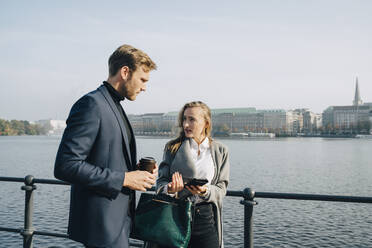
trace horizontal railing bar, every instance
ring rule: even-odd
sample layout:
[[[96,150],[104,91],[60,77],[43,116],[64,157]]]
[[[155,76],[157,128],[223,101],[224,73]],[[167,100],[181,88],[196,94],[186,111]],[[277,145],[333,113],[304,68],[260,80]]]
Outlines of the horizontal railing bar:
[[[22,229],[9,228],[5,227],[0,227],[0,231],[12,232],[16,233],[20,233]]]
[[[33,234],[36,235],[44,236],[55,237],[68,238],[70,237],[66,234],[56,233],[45,232],[41,231],[34,231]],[[0,231],[12,232],[17,233],[19,233],[23,230],[21,229],[16,229],[12,228],[0,227]],[[142,244],[134,242],[130,242],[130,246],[133,247],[142,247]]]
[[[331,195],[308,194],[290,193],[263,192],[254,192],[254,198],[264,198],[281,199],[304,200],[327,201],[344,202],[367,203],[372,203],[372,197],[353,196]],[[52,179],[42,179],[34,178],[33,181],[34,183],[45,184],[67,185],[71,185],[68,183],[63,181]],[[0,181],[17,182],[24,182],[25,180],[24,178],[10,177],[0,177]],[[243,191],[235,191],[227,190],[227,196],[238,197],[244,197]],[[148,191],[155,191],[154,187]]]
[[[70,183],[58,180],[50,179],[38,179],[37,178],[33,179],[34,184],[35,183],[46,184],[50,184],[65,185],[70,185]]]
[[[0,181],[11,182],[24,182],[25,180],[24,178],[10,177],[0,177]]]
[[[68,238],[70,237],[66,234],[57,233],[53,233],[41,231],[34,231],[33,234],[36,235],[46,236],[55,237]]]
[[[41,231],[34,231],[33,234],[35,235],[46,236],[55,237],[68,238],[70,237],[66,234],[56,233],[45,232]],[[23,230],[21,229],[16,229],[12,228],[0,227],[0,231],[12,232],[17,233],[19,233]],[[142,247],[142,244],[134,242],[130,242],[130,245],[133,247]]]
[[[366,203],[372,203],[372,197],[351,196],[333,195],[329,195],[309,194],[287,193],[262,192],[255,192],[254,198],[266,198],[283,199],[304,200],[325,201],[345,202]]]
[[[33,178],[32,182],[34,183],[45,184],[49,184],[66,185],[70,185],[70,183],[58,180],[52,179],[43,179]],[[11,177],[0,177],[0,183],[1,181],[8,182],[25,182],[25,178]]]
[[[234,191],[228,190],[226,194],[227,196],[238,197],[243,197],[243,191]]]

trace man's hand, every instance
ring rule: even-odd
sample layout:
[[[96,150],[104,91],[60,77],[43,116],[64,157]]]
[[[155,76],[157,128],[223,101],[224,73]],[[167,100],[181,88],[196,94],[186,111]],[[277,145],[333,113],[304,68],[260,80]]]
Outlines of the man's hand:
[[[153,169],[152,173],[156,178],[158,175],[158,166],[159,165],[155,164],[155,168]]]
[[[137,171],[126,172],[125,175],[124,179],[123,186],[129,188],[133,190],[146,191],[146,189],[149,189],[155,184],[156,180],[156,176],[154,173],[150,173],[146,171],[135,170]]]

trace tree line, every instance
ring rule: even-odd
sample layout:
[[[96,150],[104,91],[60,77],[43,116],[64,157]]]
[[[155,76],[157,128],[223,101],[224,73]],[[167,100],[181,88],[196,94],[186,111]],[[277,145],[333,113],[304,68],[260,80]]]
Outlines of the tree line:
[[[46,135],[49,130],[48,126],[44,126],[37,124],[31,124],[30,122],[23,120],[15,120],[7,121],[9,120],[0,119],[0,136],[4,136],[23,135]]]

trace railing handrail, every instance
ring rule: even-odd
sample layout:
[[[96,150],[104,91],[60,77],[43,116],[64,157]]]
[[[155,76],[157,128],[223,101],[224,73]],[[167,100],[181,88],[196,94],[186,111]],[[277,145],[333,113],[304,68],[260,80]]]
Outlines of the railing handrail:
[[[287,193],[265,192],[255,192],[255,198],[261,198],[282,199],[302,200],[321,201],[346,202],[363,203],[372,203],[372,197],[358,196],[335,195],[333,195],[313,194],[297,193]]]
[[[32,178],[32,183],[47,184],[65,185],[70,185],[70,183],[64,181],[53,179],[46,179]],[[25,182],[25,178],[13,177],[0,177],[0,181],[9,182]]]
[[[250,198],[262,198],[281,199],[300,200],[323,201],[347,202],[364,203],[372,203],[372,197],[361,196],[343,195],[314,194],[310,193],[296,193],[274,192],[260,192],[252,191],[253,197],[247,197]],[[70,185],[70,183],[64,181],[53,179],[32,178],[32,183],[37,184],[67,185]],[[241,197],[246,198],[244,190],[227,190],[227,196],[236,197]],[[25,182],[25,178],[13,177],[0,177],[0,181],[7,182]],[[154,187],[149,191],[154,191],[155,189]]]
[[[253,222],[252,220],[253,206],[257,204],[254,200],[254,198],[287,199],[294,200],[330,201],[337,202],[371,203],[372,203],[372,197],[358,196],[332,195],[311,194],[293,193],[263,192],[256,192],[249,188],[246,188],[242,191],[230,190],[227,191],[227,196],[244,198],[240,203],[244,205],[244,247],[253,247]],[[24,178],[14,177],[0,177],[0,182],[20,182],[26,184],[20,188],[26,192],[25,209],[25,214],[24,229],[18,229],[0,226],[0,231],[19,233],[22,235],[24,240],[23,247],[28,248],[32,248],[32,239],[33,235],[37,235],[57,237],[68,238],[67,234],[45,232],[34,230],[32,225],[33,203],[33,192],[36,188],[35,184],[71,185],[70,183],[54,179],[49,179],[35,178],[29,175]],[[131,242],[130,245],[137,247],[141,247],[141,245],[136,243]],[[149,191],[155,191],[154,187]]]

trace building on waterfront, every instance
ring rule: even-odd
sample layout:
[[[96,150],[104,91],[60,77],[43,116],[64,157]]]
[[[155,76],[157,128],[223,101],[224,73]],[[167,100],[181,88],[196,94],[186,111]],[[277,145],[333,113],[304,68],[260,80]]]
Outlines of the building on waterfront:
[[[246,132],[263,133],[292,133],[294,129],[298,124],[294,123],[300,119],[291,111],[286,111],[282,109],[261,110],[257,110],[254,108],[234,108],[232,109],[212,109],[212,115],[213,129],[218,132],[225,131],[236,133]]]
[[[231,108],[211,109],[212,117],[212,132],[215,133],[225,134],[234,133],[265,133],[288,134],[294,134],[302,132],[304,124],[304,114],[309,110],[305,109],[299,109],[288,111],[281,109],[258,110],[255,108],[251,107],[249,108]],[[170,112],[166,113],[151,113],[140,115],[128,115],[136,134],[159,133],[167,133],[174,134],[178,133],[177,122],[178,112]],[[312,119],[312,125],[316,127],[319,123]]]
[[[164,114],[165,113],[148,113],[142,115],[143,127],[144,129],[149,131],[152,132],[160,131],[162,128],[162,118]]]
[[[289,122],[291,118],[291,113],[286,111],[282,109],[272,109],[268,110],[259,110],[262,114],[263,118],[263,127],[262,127],[264,132],[273,132],[277,133],[282,132],[291,132],[292,128],[290,124],[289,126]]]
[[[174,133],[178,133],[179,131],[177,127],[178,123],[178,112],[173,111],[175,112],[170,112],[166,113],[162,116],[162,120],[163,124],[162,125],[163,129],[164,129],[168,132]]]
[[[262,124],[262,119],[258,116],[255,108],[224,108],[220,109],[211,109],[213,129],[214,132],[239,132],[244,131],[255,130],[261,128]]]
[[[256,110],[255,108],[237,108],[233,109],[212,109],[212,119],[214,131],[227,131],[237,133],[245,132],[266,133],[281,133],[290,134],[301,131],[303,124],[303,118],[301,113],[294,111],[286,111],[282,109]]]
[[[314,113],[309,110],[305,110],[307,111],[303,112],[303,127],[302,132],[306,134],[311,134],[318,133],[320,130],[322,126],[322,115],[320,114]]]
[[[143,130],[144,124],[143,126],[143,122],[142,115],[138,115],[130,114],[129,113],[128,118],[130,121],[132,127],[135,133],[138,130]]]
[[[288,120],[288,125],[290,125],[291,131],[290,129],[290,133],[294,134],[303,132],[303,116],[306,111],[308,111],[308,109],[294,109],[296,110],[289,111],[287,112],[291,113],[290,118],[292,118]]]
[[[352,105],[342,106],[331,106],[326,109],[323,113],[323,123],[324,131],[328,132],[339,133],[367,133],[370,131],[371,127],[372,103],[363,103],[360,94],[358,82],[358,78],[356,78],[355,92],[353,102],[352,100]]]
[[[128,115],[128,118],[130,121],[135,134],[146,134],[148,133],[167,134],[175,128],[176,124],[177,115],[173,114],[176,112],[170,112],[168,113],[148,113],[140,115]]]
[[[37,124],[41,126],[46,130],[48,135],[61,135],[66,127],[66,121],[62,120],[59,120],[48,119],[44,120],[40,120],[35,122]]]

